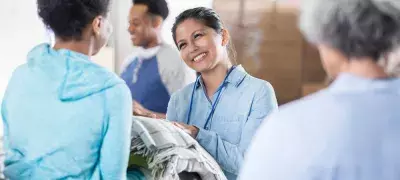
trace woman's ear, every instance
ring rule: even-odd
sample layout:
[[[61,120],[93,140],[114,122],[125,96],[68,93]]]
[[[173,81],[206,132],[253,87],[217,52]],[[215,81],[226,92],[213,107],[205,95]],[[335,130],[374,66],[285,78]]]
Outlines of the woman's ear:
[[[228,45],[228,44],[230,40],[230,35],[228,30],[224,29],[223,28],[221,32],[222,38],[222,46],[224,46]]]
[[[101,32],[101,26],[103,26],[102,22],[103,18],[102,16],[98,16],[96,17],[95,17],[92,23],[92,27],[94,35],[96,36],[100,36]]]

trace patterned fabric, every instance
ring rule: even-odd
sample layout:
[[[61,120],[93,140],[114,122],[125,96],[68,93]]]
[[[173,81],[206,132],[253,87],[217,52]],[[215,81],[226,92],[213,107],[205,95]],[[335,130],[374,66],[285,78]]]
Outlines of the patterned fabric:
[[[140,117],[133,117],[131,152],[137,154],[142,155],[148,158],[148,163],[149,169],[152,169],[152,173],[155,179],[172,180],[179,180],[179,173],[185,171],[198,173],[202,179],[213,180],[227,180],[219,166],[211,156],[189,135],[182,130],[174,126],[171,122],[163,120]]]

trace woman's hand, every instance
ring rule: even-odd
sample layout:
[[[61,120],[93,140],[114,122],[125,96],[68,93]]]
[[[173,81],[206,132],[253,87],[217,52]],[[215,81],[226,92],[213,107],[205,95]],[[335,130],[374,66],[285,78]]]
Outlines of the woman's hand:
[[[173,122],[173,124],[179,128],[180,128],[186,132],[187,133],[194,138],[196,138],[199,131],[200,130],[196,127],[195,126],[189,125],[182,123],[177,122]]]

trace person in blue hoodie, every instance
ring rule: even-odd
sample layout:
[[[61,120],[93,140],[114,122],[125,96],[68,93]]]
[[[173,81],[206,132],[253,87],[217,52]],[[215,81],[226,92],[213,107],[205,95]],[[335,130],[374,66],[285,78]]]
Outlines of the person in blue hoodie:
[[[132,106],[131,97],[128,87],[119,77],[96,64],[91,61],[90,57],[98,52],[105,44],[112,30],[107,15],[110,4],[110,0],[37,0],[38,13],[45,24],[54,32],[56,39],[54,48],[47,44],[39,45],[29,52],[26,63],[18,67],[14,72],[9,82],[3,101],[1,110],[4,126],[4,145],[6,152],[5,169],[4,173],[7,179],[102,179],[125,179],[129,153]]]
[[[268,114],[277,109],[277,102],[274,91],[270,83],[256,78],[246,73],[243,67],[234,65],[235,59],[229,34],[219,17],[212,9],[200,7],[186,10],[177,17],[172,29],[173,37],[183,60],[187,65],[200,74],[195,82],[173,94],[169,103],[167,113],[167,119],[175,122],[175,125],[183,129],[198,141],[200,145],[212,155],[222,168],[225,174],[229,180],[236,179],[244,158],[244,154],[256,130]]]

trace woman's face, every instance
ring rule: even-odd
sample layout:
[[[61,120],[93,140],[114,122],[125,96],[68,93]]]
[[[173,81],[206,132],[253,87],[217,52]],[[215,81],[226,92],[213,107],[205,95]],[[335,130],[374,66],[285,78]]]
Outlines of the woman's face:
[[[176,37],[175,41],[180,52],[181,57],[188,66],[198,72],[202,73],[211,70],[224,58],[220,58],[227,52],[225,46],[227,41],[223,39],[222,33],[218,33],[213,29],[204,25],[204,24],[197,20],[191,19],[187,19],[177,26],[176,31]]]

